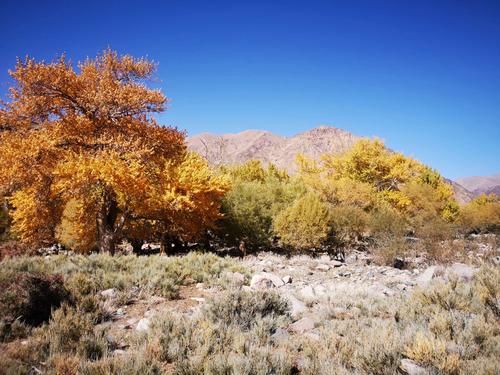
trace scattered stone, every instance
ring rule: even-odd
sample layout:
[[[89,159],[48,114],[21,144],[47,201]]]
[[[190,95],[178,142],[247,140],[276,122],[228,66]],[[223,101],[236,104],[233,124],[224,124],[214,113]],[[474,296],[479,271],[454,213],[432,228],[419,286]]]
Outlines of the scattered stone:
[[[407,267],[407,263],[404,259],[397,257],[394,259],[393,266],[394,268],[399,269],[405,269]]]
[[[196,301],[200,303],[204,303],[205,302],[205,298],[201,297],[192,297],[189,299]]]
[[[275,332],[273,333],[271,337],[274,339],[288,339],[290,335],[289,335],[288,331],[282,328],[277,328]]]
[[[121,349],[117,349],[113,351],[113,354],[119,355],[123,355],[127,352],[125,350]]]
[[[109,288],[111,289],[107,289],[100,292],[101,296],[105,297],[106,298],[112,298],[116,297],[117,293],[118,293],[116,289],[114,288]]]
[[[159,296],[152,296],[150,300],[151,303],[154,304],[158,304],[162,303],[166,301],[166,298]]]
[[[455,274],[460,278],[465,281],[469,282],[473,279],[475,271],[473,268],[465,264],[461,263],[453,263],[450,268],[450,271]]]
[[[340,267],[345,263],[341,263],[343,262],[337,260],[333,260],[332,262],[331,260],[331,265],[334,267]]]
[[[429,266],[423,273],[419,275],[417,279],[417,283],[420,285],[424,285],[429,283],[435,276],[437,272],[438,268],[437,266]]]
[[[321,255],[319,259],[322,262],[329,262],[331,261],[331,257],[328,255],[324,255],[326,254],[322,255]]]
[[[320,337],[319,333],[315,332],[307,332],[303,335],[305,336],[312,340],[316,341],[320,341]]]
[[[351,272],[339,272],[339,276],[345,277],[349,277],[351,276]]]
[[[142,318],[138,323],[136,329],[137,331],[141,332],[145,332],[149,330],[150,324],[150,319],[148,318]]]
[[[320,265],[316,266],[316,270],[325,271],[326,271],[330,270],[330,266],[329,266],[325,264],[318,264]]]
[[[291,284],[292,282],[292,277],[289,275],[287,275],[283,277],[282,280],[285,284]]]
[[[271,273],[263,272],[264,273],[257,274],[253,276],[250,283],[250,287],[254,289],[268,289],[274,287],[279,287],[284,285],[283,280],[279,277]]]
[[[311,318],[307,317],[305,317],[289,325],[288,329],[292,332],[298,333],[302,333],[313,330],[314,328],[314,322]]]
[[[409,359],[402,359],[401,361],[400,368],[403,372],[409,375],[426,375],[427,373],[428,372],[424,368],[419,365],[414,361]]]
[[[123,308],[120,308],[115,312],[115,316],[118,317],[122,317],[125,313]]]
[[[291,317],[296,318],[302,313],[306,310],[306,308],[305,304],[296,298],[296,297],[292,295],[288,297],[288,299],[291,305]]]

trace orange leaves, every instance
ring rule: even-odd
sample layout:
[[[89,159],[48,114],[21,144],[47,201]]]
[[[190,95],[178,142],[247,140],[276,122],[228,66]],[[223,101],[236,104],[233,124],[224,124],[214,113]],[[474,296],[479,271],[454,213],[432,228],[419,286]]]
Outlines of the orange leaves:
[[[159,90],[147,88],[146,83],[155,71],[155,64],[145,59],[118,55],[109,49],[96,58],[80,63],[76,72],[63,56],[53,63],[37,62],[32,59],[19,60],[14,71],[10,73],[16,84],[11,90],[10,102],[3,104],[0,111],[0,150],[0,169],[5,172],[0,177],[0,194],[13,194],[11,201],[15,207],[14,226],[24,240],[34,242],[54,236],[54,227],[64,221],[75,239],[74,243],[83,248],[94,242],[93,234],[105,236],[108,249],[113,249],[110,243],[119,239],[123,228],[134,228],[136,236],[140,231],[141,224],[147,226],[150,234],[153,222],[156,230],[188,238],[197,235],[219,217],[219,200],[227,188],[227,182],[213,174],[204,160],[186,151],[185,134],[174,128],[159,126],[150,115],[162,111],[167,100]],[[35,234],[36,230],[44,234],[39,239]]]

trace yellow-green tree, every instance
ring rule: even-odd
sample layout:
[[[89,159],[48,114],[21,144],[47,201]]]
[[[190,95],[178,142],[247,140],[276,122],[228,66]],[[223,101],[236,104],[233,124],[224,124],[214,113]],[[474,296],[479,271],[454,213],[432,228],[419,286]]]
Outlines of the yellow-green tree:
[[[9,196],[13,208],[13,228],[23,241],[36,244],[54,241],[62,221],[73,226],[72,234],[83,247],[88,247],[94,240],[100,251],[114,252],[116,242],[123,237],[126,225],[143,220],[151,222],[165,234],[194,238],[218,219],[220,200],[228,186],[226,180],[213,174],[204,160],[186,151],[185,135],[177,129],[158,125],[152,115],[163,111],[167,100],[160,90],[148,88],[147,84],[155,70],[155,64],[145,59],[138,59],[107,50],[94,59],[89,59],[79,63],[76,70],[63,56],[53,63],[37,62],[30,58],[18,60],[15,70],[9,71],[14,83],[9,92],[9,100],[1,105],[0,112],[0,194]]]
[[[400,153],[394,152],[385,147],[382,141],[364,139],[359,141],[348,151],[340,156],[332,154],[324,154],[320,163],[311,161],[299,156],[299,164],[304,181],[331,203],[352,205],[368,211],[388,204],[406,216],[410,215],[412,211],[420,209],[431,209],[434,214],[440,215],[448,220],[452,220],[456,217],[458,209],[454,199],[452,187],[436,172],[417,161]],[[433,206],[418,207],[417,199],[405,187],[412,184],[418,184],[432,190]]]
[[[271,244],[274,235],[272,225],[274,217],[283,209],[288,206],[297,198],[303,195],[306,191],[305,186],[296,179],[290,177],[284,172],[272,165],[264,167],[260,161],[252,160],[238,166],[222,167],[222,173],[232,180],[232,189],[224,196],[222,209],[225,217],[221,222],[219,232],[222,237],[227,239],[231,242],[242,240],[251,246],[267,245]]]
[[[459,221],[464,231],[473,232],[495,232],[500,230],[500,196],[492,193],[488,195],[484,194],[480,195],[462,207],[460,213]]]
[[[273,226],[274,232],[279,236],[280,244],[302,250],[317,248],[325,244],[331,232],[331,217],[328,205],[316,193],[307,193],[277,215],[274,220]]]

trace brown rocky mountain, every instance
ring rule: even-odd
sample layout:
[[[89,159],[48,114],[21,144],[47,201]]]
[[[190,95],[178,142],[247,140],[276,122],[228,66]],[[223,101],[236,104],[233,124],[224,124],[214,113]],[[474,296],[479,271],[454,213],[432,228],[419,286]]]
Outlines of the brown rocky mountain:
[[[256,130],[249,130],[234,134],[217,135],[209,133],[203,133],[187,138],[188,146],[208,159],[214,165],[242,163],[250,159],[258,159],[265,163],[271,162],[281,168],[293,173],[296,169],[295,156],[300,153],[313,158],[317,158],[322,154],[329,152],[341,153],[347,150],[360,138],[345,130],[328,126],[321,126],[311,130],[289,137],[280,136],[268,131]]]
[[[490,194],[488,193],[494,193],[500,195],[500,173],[490,176],[472,176],[459,179],[457,182],[473,193],[474,197],[483,193]]]
[[[218,135],[210,133],[203,133],[187,138],[189,148],[199,153],[209,160],[213,165],[236,164],[252,159],[260,160],[265,163],[271,162],[291,173],[297,170],[295,159],[296,155],[300,153],[312,158],[319,158],[322,154],[331,152],[341,153],[349,149],[355,142],[361,138],[345,130],[329,126],[322,126],[300,133],[290,137],[284,137],[268,131],[258,130],[247,130],[239,133]],[[453,186],[458,202],[462,204],[468,202],[474,196],[470,191],[456,182],[448,180]]]

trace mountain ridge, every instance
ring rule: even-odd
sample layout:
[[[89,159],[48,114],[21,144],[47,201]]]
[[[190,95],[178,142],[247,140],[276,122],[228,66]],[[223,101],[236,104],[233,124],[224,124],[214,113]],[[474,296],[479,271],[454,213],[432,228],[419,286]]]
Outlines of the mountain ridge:
[[[296,155],[300,153],[317,160],[324,153],[335,153],[339,154],[346,151],[359,140],[365,138],[354,134],[344,129],[326,125],[319,126],[290,136],[282,136],[266,130],[250,129],[237,133],[218,134],[203,132],[187,138],[187,144],[190,149],[199,153],[207,159],[212,165],[235,164],[242,163],[250,159],[256,159],[266,163],[270,162],[290,173],[298,171],[295,161]],[[462,204],[467,203],[477,194],[471,191],[457,181],[446,179],[453,186],[457,201]]]

